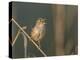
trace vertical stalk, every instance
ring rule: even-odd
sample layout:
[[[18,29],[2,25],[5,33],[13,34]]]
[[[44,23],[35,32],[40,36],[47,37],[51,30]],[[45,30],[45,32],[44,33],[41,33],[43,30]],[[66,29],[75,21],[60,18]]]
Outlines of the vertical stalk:
[[[55,35],[56,47],[56,55],[64,55],[64,19],[65,15],[64,6],[62,5],[56,5],[56,15],[55,28]]]
[[[24,56],[26,59],[27,55],[27,44],[28,46],[27,42],[27,38],[23,32],[22,33],[22,34],[24,38]]]

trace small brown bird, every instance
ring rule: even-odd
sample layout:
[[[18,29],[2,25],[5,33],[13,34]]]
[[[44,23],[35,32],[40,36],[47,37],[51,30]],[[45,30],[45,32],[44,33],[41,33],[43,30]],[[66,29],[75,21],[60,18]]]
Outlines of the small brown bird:
[[[43,37],[45,34],[46,28],[45,30],[45,26],[46,22],[45,24],[45,19],[41,18],[39,18],[36,22],[35,26],[32,28],[31,34],[31,38],[38,43],[38,44],[40,48],[40,42]]]

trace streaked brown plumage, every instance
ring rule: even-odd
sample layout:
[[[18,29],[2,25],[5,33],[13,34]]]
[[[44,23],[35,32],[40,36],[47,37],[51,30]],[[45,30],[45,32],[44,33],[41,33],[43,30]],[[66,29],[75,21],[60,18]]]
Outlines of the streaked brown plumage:
[[[38,42],[39,47],[40,45],[40,41],[43,37],[45,33],[46,30],[45,27],[46,22],[45,24],[45,19],[41,18],[39,18],[36,22],[35,26],[33,27],[31,33],[31,37],[34,41]]]

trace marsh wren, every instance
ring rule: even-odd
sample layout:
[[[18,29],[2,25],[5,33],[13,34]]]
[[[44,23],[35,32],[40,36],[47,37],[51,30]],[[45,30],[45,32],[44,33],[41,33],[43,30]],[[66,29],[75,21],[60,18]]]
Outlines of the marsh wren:
[[[40,42],[45,34],[46,28],[45,30],[45,26],[46,22],[45,24],[45,19],[41,18],[39,18],[36,22],[35,26],[32,28],[31,34],[31,38],[35,41],[36,41],[39,47],[40,47]]]

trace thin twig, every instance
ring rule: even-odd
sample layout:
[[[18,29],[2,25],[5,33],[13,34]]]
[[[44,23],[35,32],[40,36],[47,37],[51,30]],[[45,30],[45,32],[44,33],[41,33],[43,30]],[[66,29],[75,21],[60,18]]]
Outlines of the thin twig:
[[[19,30],[15,38],[12,43],[12,47],[13,47],[20,33],[20,30]]]
[[[19,29],[15,37],[15,38],[12,43],[12,47],[13,47],[19,35],[21,30]],[[21,28],[25,29],[28,27],[25,26]]]
[[[30,38],[29,39],[37,48],[45,57],[47,56],[43,51],[43,50],[39,48],[39,47],[33,40],[32,38],[31,40],[31,38],[21,27],[12,17],[12,20],[21,30],[26,36],[26,37]]]

